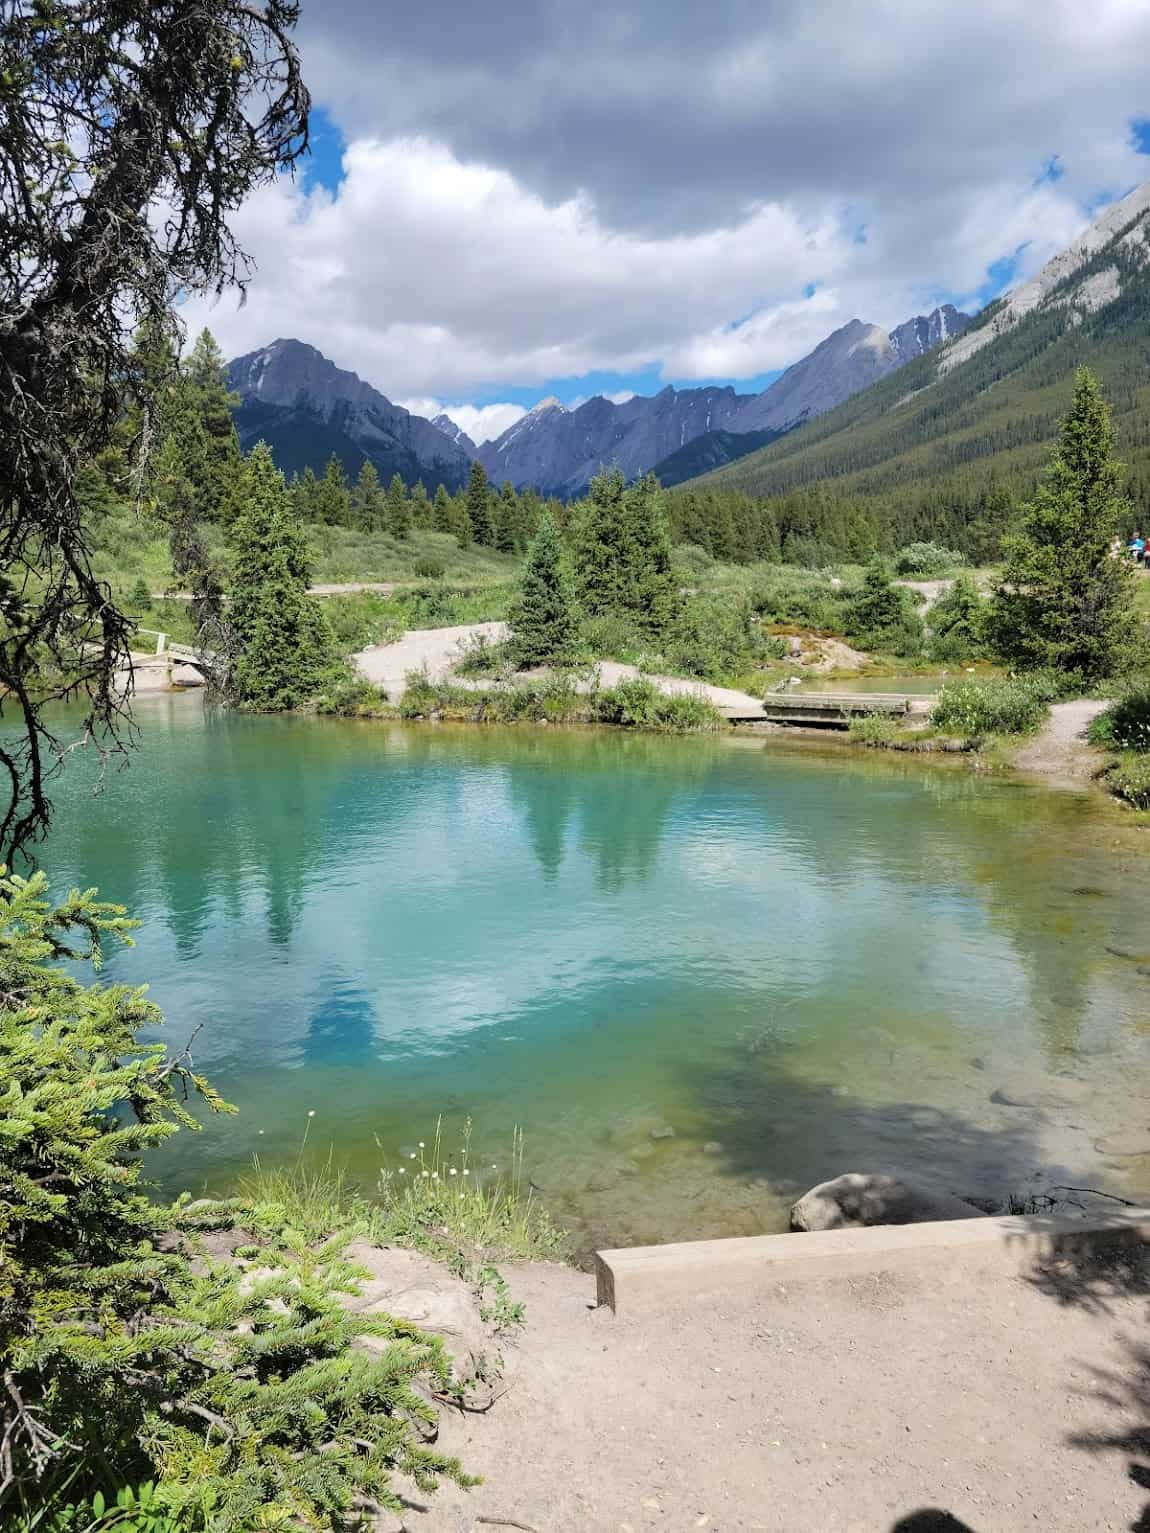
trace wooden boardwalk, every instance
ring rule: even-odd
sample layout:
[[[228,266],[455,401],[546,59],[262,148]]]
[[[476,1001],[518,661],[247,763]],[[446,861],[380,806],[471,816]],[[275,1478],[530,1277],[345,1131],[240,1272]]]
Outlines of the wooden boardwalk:
[[[852,718],[870,716],[897,718],[929,712],[934,700],[933,696],[898,693],[830,692],[806,693],[796,689],[766,695],[760,713],[752,714],[749,718],[761,717],[772,723],[846,729]],[[740,721],[735,715],[727,714],[735,721]]]

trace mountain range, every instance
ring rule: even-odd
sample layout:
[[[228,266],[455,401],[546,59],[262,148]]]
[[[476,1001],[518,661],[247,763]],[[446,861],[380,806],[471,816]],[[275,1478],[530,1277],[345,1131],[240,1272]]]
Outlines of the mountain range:
[[[920,505],[924,530],[967,507],[1028,487],[1037,477],[1067,401],[1073,368],[1086,362],[1100,373],[1112,404],[1134,496],[1150,506],[1150,181],[1107,209],[1088,230],[1032,277],[971,318],[947,305],[887,331],[855,320],[837,330],[759,394],[740,394],[728,386],[665,390],[615,403],[599,396],[570,411],[554,399],[543,401],[495,440],[477,445],[444,414],[429,422],[393,404],[375,389],[298,341],[281,340],[230,365],[230,384],[241,396],[236,418],[245,447],[263,435],[288,474],[309,465],[319,472],[334,451],[352,476],[369,457],[383,475],[458,487],[477,457],[493,480],[573,498],[602,466],[617,463],[629,477],[653,469],[668,486],[688,482],[771,495],[820,483],[829,494]]]
[[[478,445],[444,413],[429,422],[392,403],[378,390],[298,340],[280,339],[229,364],[229,387],[240,396],[235,420],[244,448],[262,438],[268,441],[282,470],[291,476],[310,466],[318,474],[334,452],[352,478],[367,457],[385,480],[397,472],[407,481],[458,488],[477,457],[492,480],[567,498],[579,495],[599,469],[616,464],[629,479],[654,468],[668,485],[729,462],[826,411],[958,333],[971,321],[948,304],[889,331],[854,319],[836,331],[760,393],[739,395],[732,387],[665,388],[653,396],[635,396],[619,404],[598,395],[570,411],[554,398],[544,400],[495,440]]]
[[[544,401],[495,440],[481,445],[477,454],[491,479],[568,498],[578,495],[601,468],[616,464],[628,479],[654,468],[666,484],[701,471],[693,458],[671,462],[688,444],[705,441],[713,463],[737,456],[740,443],[724,441],[754,433],[777,436],[821,414],[965,328],[970,318],[948,305],[927,316],[916,316],[890,332],[855,319],[835,331],[759,394],[739,394],[732,387],[665,388],[653,397],[635,396],[619,405],[598,395],[571,411],[552,398]]]
[[[906,501],[922,508],[923,526],[936,529],[940,515],[976,515],[1003,492],[1027,494],[1040,473],[1069,401],[1074,369],[1085,363],[1100,376],[1112,408],[1129,492],[1144,515],[1150,498],[1150,180],[1107,209],[1086,232],[1046,264],[1039,273],[991,304],[962,332],[800,428],[698,481],[703,486],[775,495],[818,483],[826,493],[864,501]]]
[[[432,423],[393,403],[354,373],[339,368],[311,346],[294,339],[280,339],[229,364],[228,387],[240,397],[234,416],[244,450],[260,439],[268,441],[279,468],[290,477],[309,467],[321,475],[332,453],[340,459],[348,476],[354,479],[365,459],[371,459],[385,482],[396,472],[410,485],[422,478],[433,489],[441,482],[454,491],[466,481],[476,448],[462,432],[457,442]]]

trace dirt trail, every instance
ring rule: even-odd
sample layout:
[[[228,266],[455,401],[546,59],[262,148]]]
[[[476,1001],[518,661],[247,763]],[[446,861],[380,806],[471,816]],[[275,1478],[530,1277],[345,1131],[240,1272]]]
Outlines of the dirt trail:
[[[406,672],[425,668],[434,681],[448,676],[470,640],[481,635],[493,643],[506,638],[507,629],[504,623],[484,623],[435,629],[408,631],[397,643],[369,648],[355,656],[355,663],[361,674],[386,690],[392,700],[403,694]],[[647,679],[666,695],[701,694],[721,710],[735,713],[742,718],[764,717],[761,700],[744,693],[682,678],[648,675]],[[598,665],[601,685],[611,688],[621,680],[646,675],[634,666],[602,660]],[[483,683],[472,681],[469,685],[482,688]]]
[[[756,1296],[703,1300],[639,1317],[593,1309],[593,1281],[569,1268],[534,1266],[507,1270],[514,1292],[528,1304],[526,1332],[509,1351],[509,1389],[487,1414],[445,1417],[440,1443],[485,1479],[474,1491],[412,1497],[428,1508],[404,1512],[407,1533],[481,1533],[499,1525],[556,1533],[687,1533],[891,1533],[902,1519],[928,1508],[945,1509],[970,1533],[1083,1533],[1130,1529],[1148,1497],[1126,1470],[1148,1421],[1134,1344],[1145,1329],[1146,1285],[1106,1299],[1107,1309],[1066,1306],[1021,1278],[905,1271],[860,1279],[769,1285]],[[1090,1432],[1114,1437],[1110,1451],[1088,1450],[1075,1441]]]
[[[1018,770],[1041,777],[1053,786],[1079,788],[1091,781],[1100,766],[1098,754],[1088,745],[1084,737],[1087,726],[1109,705],[1093,698],[1052,705],[1047,723],[1035,738],[1016,753],[1014,763]]]
[[[944,593],[948,592],[954,584],[953,579],[928,580],[916,580],[907,579],[895,581],[896,584],[922,595],[924,599],[923,603],[918,609],[921,615],[927,613]]]

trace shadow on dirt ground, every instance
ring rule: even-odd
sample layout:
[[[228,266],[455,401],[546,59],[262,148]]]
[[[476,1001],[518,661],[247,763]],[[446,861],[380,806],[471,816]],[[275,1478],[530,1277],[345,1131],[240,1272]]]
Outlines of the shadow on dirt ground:
[[[1052,1231],[1050,1254],[1036,1263],[1026,1280],[1062,1307],[1078,1307],[1095,1314],[1107,1315],[1117,1299],[1146,1299],[1149,1305],[1143,1320],[1150,1321],[1150,1249],[1134,1236],[1108,1250],[1084,1251],[1063,1235]],[[1087,1365],[1092,1382],[1085,1398],[1116,1413],[1125,1422],[1117,1430],[1072,1433],[1067,1440],[1071,1446],[1092,1453],[1124,1455],[1128,1480],[1142,1489],[1150,1492],[1150,1334],[1125,1336],[1122,1343],[1125,1356],[1120,1366]],[[1150,1500],[1146,1501],[1137,1519],[1130,1525],[1131,1533],[1150,1533]]]

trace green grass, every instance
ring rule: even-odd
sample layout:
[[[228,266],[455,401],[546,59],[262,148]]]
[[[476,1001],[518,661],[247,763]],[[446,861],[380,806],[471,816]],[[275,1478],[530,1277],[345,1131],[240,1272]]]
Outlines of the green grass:
[[[555,1260],[563,1254],[566,1240],[536,1199],[524,1169],[523,1134],[516,1128],[504,1163],[483,1161],[473,1149],[470,1119],[465,1124],[458,1143],[450,1148],[445,1144],[441,1119],[428,1141],[420,1141],[415,1151],[393,1152],[380,1170],[375,1230],[384,1243],[404,1244],[435,1252],[444,1239],[491,1259]]]
[[[317,1166],[305,1163],[305,1143],[293,1163],[270,1168],[257,1160],[236,1186],[236,1196],[217,1205],[221,1214],[251,1232],[265,1249],[301,1239],[313,1243],[344,1235],[383,1245],[406,1245],[460,1270],[460,1259],[471,1265],[510,1260],[559,1261],[566,1250],[566,1239],[536,1198],[523,1167],[523,1133],[515,1129],[505,1158],[494,1162],[476,1156],[469,1118],[455,1147],[446,1146],[441,1118],[428,1138],[408,1153],[379,1146],[383,1162],[375,1192],[368,1195],[329,1158]]]
[[[1110,792],[1137,810],[1150,811],[1150,755],[1140,752],[1125,752],[1105,769],[1102,779]]]
[[[473,546],[461,550],[452,535],[415,529],[406,540],[386,534],[311,523],[306,529],[314,560],[314,578],[317,583],[389,582],[410,583],[429,578],[420,571],[427,568],[442,572],[434,577],[453,583],[481,584],[511,580],[520,566],[516,557]],[[117,595],[127,595],[141,577],[153,593],[176,588],[171,566],[167,528],[150,514],[126,507],[98,519],[93,536],[93,566],[101,578],[107,580]],[[203,529],[210,555],[226,565],[226,540],[221,527],[208,524]]]

